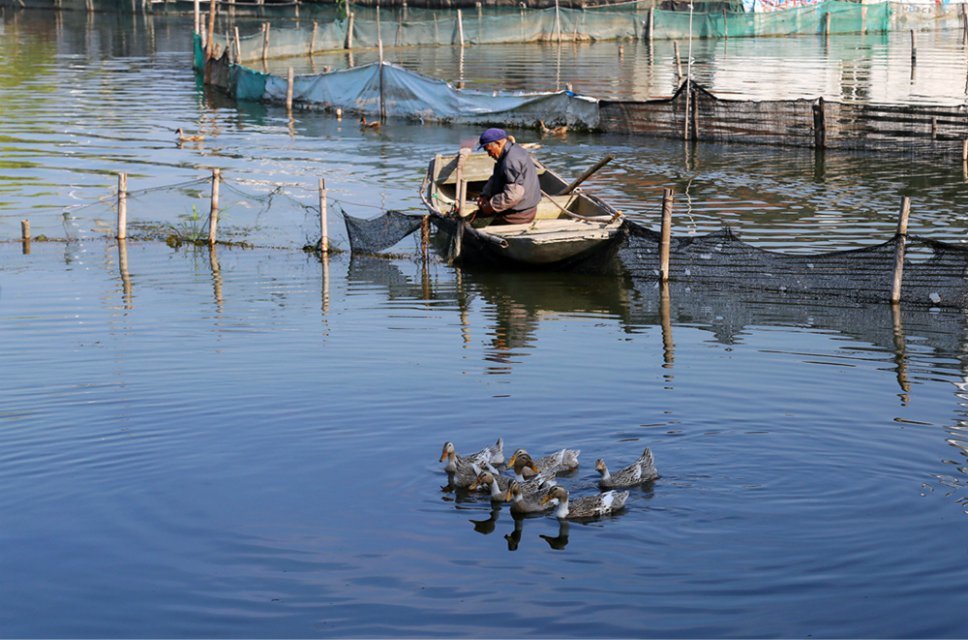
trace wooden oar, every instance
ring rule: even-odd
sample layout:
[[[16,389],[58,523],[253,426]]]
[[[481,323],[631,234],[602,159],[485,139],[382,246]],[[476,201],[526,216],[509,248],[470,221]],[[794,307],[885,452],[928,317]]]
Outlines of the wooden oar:
[[[577,178],[562,191],[557,195],[565,195],[569,194],[578,186],[588,178],[612,160],[615,158],[611,155],[608,155],[587,170]]]

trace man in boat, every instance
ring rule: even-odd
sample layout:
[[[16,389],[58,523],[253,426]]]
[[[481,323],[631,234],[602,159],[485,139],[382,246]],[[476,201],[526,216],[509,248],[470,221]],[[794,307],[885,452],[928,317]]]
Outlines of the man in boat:
[[[477,201],[480,216],[495,216],[495,224],[518,224],[529,223],[534,219],[541,196],[541,191],[535,164],[529,153],[510,138],[503,129],[491,128],[483,132],[479,139],[479,149],[483,148],[495,162],[492,175],[485,185]]]

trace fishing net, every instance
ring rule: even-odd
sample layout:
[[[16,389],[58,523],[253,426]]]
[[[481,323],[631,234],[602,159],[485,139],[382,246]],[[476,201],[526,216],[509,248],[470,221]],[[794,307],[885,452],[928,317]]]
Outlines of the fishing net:
[[[337,208],[342,215],[345,222],[352,253],[371,254],[381,252],[393,246],[418,229],[422,225],[423,216],[409,214],[398,211],[386,211],[383,215],[370,219],[357,218],[346,213],[338,204]]]
[[[730,290],[770,291],[788,295],[824,297],[833,296],[865,302],[883,302],[891,300],[898,237],[871,247],[806,255],[783,254],[764,250],[741,241],[731,229],[727,228],[719,232],[691,238],[673,238],[670,253],[670,279],[679,282],[704,284]],[[968,250],[959,246],[917,236],[908,236],[901,294],[902,302],[941,307],[964,307],[968,301]],[[656,280],[659,276],[659,233],[629,221],[629,239],[619,252],[623,267],[633,279]]]

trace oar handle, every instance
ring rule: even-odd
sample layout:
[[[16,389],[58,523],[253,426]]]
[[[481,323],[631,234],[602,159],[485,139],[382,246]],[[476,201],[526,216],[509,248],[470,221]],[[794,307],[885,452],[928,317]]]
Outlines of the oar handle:
[[[577,178],[562,191],[558,195],[565,195],[569,194],[583,182],[592,175],[612,160],[615,158],[611,155],[607,155],[587,170]]]

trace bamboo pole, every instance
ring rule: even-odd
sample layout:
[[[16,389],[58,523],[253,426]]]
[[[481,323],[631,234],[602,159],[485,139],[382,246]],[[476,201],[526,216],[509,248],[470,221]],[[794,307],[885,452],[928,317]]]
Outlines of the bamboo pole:
[[[287,72],[287,82],[286,105],[287,112],[291,113],[293,104],[294,82],[294,68],[290,65]]]
[[[200,34],[201,30],[200,5],[200,0],[194,0],[194,34]]]
[[[723,29],[724,39],[728,39],[728,20],[727,11],[724,5],[722,10],[723,22]]]
[[[555,21],[556,39],[559,46],[561,42],[561,32],[560,15],[559,0],[555,0]]]
[[[379,4],[377,4],[376,9],[376,32],[378,43],[382,43],[382,38],[381,12]],[[381,52],[382,50],[382,44],[381,45]]]
[[[821,95],[813,106],[814,132],[815,144],[815,148],[819,150],[825,149],[825,110],[823,97]]]
[[[825,14],[824,21],[824,29],[825,41],[829,41],[829,38],[831,30],[832,17],[829,11]]]
[[[318,182],[319,194],[320,224],[321,234],[320,249],[322,254],[327,254],[329,249],[328,226],[328,205],[327,201],[328,193],[324,179],[320,178]]]
[[[318,26],[318,21],[313,21],[313,26],[310,44],[309,49],[309,56],[312,57],[314,53],[317,38]]]
[[[462,19],[462,14],[461,9],[457,9],[457,22],[459,41],[459,45],[462,49],[464,46],[464,33]]]
[[[270,41],[270,23],[266,22],[267,23],[263,23],[263,39],[262,56],[261,58],[264,65],[267,61],[268,57],[268,53]]]
[[[901,298],[901,288],[903,276],[903,271],[910,206],[910,198],[904,195],[899,214],[896,236],[897,242],[895,261],[894,275],[891,298],[892,304],[898,304]]]
[[[117,211],[117,239],[122,240],[126,238],[126,224],[127,212],[126,208],[127,186],[127,174],[121,171],[118,176]]]
[[[240,35],[238,26],[234,26],[234,37],[236,49],[236,63],[241,64],[242,57],[241,50]]]
[[[671,238],[671,225],[674,190],[670,188],[666,188],[663,193],[662,216],[660,235],[660,282],[667,282],[669,279],[669,266]]]
[[[677,87],[681,82],[683,76],[678,42],[674,40],[673,44],[674,52],[674,57],[676,68],[676,83]]]
[[[25,256],[30,253],[31,238],[30,233],[30,224],[29,220],[25,219],[21,221],[22,239],[21,237],[22,245],[22,252]]]
[[[384,67],[384,61],[382,40],[378,40],[379,48],[379,112],[380,121],[384,122],[387,116],[385,98]]]
[[[345,49],[352,49],[353,39],[353,31],[355,18],[355,14],[351,11],[348,15],[346,36],[344,46]]]
[[[650,46],[653,44],[654,38],[654,7],[650,7],[649,11],[648,22],[648,42]]]
[[[968,163],[968,139],[963,140],[962,153],[962,163]]]
[[[218,214],[219,189],[220,177],[220,169],[214,168],[212,171],[211,196],[210,207],[208,245],[212,245],[216,243],[217,232]]]
[[[913,65],[916,61],[917,55],[917,46],[916,31],[913,29],[910,30],[911,48],[911,61]]]
[[[963,27],[963,44],[968,48],[968,4],[962,4],[961,7]]]
[[[213,57],[214,45],[214,35],[216,11],[217,4],[216,0],[210,0],[210,6],[209,19],[207,31],[207,47],[206,62]]]
[[[465,185],[463,177],[464,167],[467,158],[470,154],[470,149],[464,148],[459,150],[456,171],[456,182],[455,186],[456,206],[456,212],[459,218],[463,215]]]

